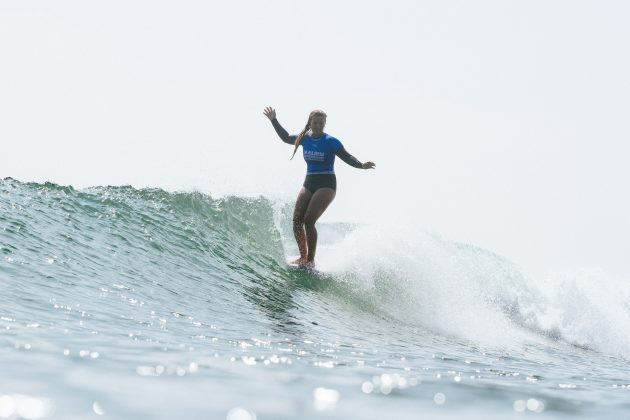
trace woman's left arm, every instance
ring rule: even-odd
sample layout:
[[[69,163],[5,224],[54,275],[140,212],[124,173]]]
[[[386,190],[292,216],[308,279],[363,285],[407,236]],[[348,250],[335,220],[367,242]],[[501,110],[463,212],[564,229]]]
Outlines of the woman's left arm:
[[[336,155],[346,163],[356,168],[363,169],[371,169],[375,168],[375,164],[370,161],[362,163],[356,158],[347,152],[343,146],[342,146],[337,150]]]

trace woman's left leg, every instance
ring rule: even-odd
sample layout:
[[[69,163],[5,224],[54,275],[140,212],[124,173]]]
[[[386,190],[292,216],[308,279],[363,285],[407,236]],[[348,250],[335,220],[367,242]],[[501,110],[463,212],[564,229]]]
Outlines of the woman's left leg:
[[[320,188],[312,195],[304,216],[304,223],[306,234],[307,248],[308,250],[307,263],[313,265],[315,256],[317,243],[317,231],[315,228],[315,223],[333,200],[336,194],[336,190],[331,188]]]
[[[304,264],[307,260],[307,243],[304,225],[304,217],[312,195],[311,191],[304,187],[302,187],[297,198],[293,215],[293,229],[295,238],[299,249],[300,257],[291,263],[295,264]]]

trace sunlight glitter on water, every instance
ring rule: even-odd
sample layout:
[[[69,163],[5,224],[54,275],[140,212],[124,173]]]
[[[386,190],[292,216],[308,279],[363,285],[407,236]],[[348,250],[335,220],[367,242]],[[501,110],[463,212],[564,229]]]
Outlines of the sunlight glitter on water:
[[[45,398],[40,398],[19,394],[14,394],[10,395],[0,395],[0,417],[5,418],[13,418],[17,417],[31,420],[43,418],[51,414],[54,408],[51,402]]]

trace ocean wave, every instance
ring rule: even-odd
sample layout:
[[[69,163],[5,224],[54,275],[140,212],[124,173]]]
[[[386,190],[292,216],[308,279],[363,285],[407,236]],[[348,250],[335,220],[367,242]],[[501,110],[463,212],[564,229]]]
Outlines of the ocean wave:
[[[260,198],[227,196],[219,199],[197,192],[169,192],[159,189],[135,189],[131,187],[97,187],[80,190],[50,183],[24,183],[8,178],[0,182],[0,234],[2,257],[0,268],[5,296],[22,299],[30,294],[36,297],[38,288],[55,287],[59,296],[81,282],[100,284],[124,283],[136,289],[143,299],[166,306],[174,298],[192,313],[203,310],[208,304],[227,305],[237,293],[254,303],[270,318],[286,323],[296,322],[290,308],[301,305],[292,299],[292,292],[299,287],[313,288],[355,306],[360,311],[397,323],[409,324],[440,334],[492,346],[507,346],[533,340],[558,340],[583,348],[630,357],[630,288],[624,283],[611,281],[601,273],[585,272],[550,277],[539,281],[525,277],[517,266],[499,255],[472,245],[449,241],[413,226],[334,224],[319,224],[318,268],[324,274],[317,276],[287,268],[286,259],[296,252],[291,230],[291,204]]]

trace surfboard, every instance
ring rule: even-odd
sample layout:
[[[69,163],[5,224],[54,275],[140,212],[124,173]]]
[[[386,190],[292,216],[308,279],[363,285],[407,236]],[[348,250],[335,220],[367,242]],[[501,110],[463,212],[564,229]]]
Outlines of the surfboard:
[[[288,259],[287,264],[292,269],[301,271],[307,273],[317,275],[322,275],[322,273],[314,267],[299,265],[288,261],[294,261],[297,257],[298,256],[291,258]]]

